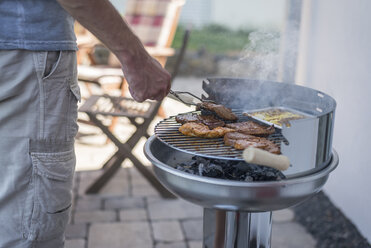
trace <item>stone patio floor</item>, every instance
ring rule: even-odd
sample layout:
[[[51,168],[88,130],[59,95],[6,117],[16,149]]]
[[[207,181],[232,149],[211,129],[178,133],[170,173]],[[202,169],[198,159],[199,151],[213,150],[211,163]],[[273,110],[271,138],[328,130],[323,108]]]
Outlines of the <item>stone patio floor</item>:
[[[66,233],[66,248],[202,248],[202,218],[203,212],[202,208],[180,199],[172,200],[164,200],[146,180],[132,165],[130,161],[124,161],[119,171],[99,193],[94,195],[85,195],[85,190],[96,177],[100,175],[100,168],[106,159],[115,152],[115,148],[97,128],[81,124],[80,129],[81,133],[91,133],[95,135],[83,137],[76,142],[77,166],[74,183],[74,198],[71,218]],[[273,212],[272,248],[315,248],[316,242],[312,236],[299,224],[294,219],[294,212],[290,209]],[[189,108],[171,99],[165,99],[164,108],[169,115],[190,111]],[[116,135],[125,140],[134,130],[123,117],[115,129]],[[174,82],[173,88],[184,89],[193,83],[198,85],[202,82],[197,79],[181,79]],[[145,139],[138,143],[133,152],[146,165],[151,166],[144,156],[142,150]],[[153,126],[161,119],[157,117],[153,122],[149,130],[152,134]]]

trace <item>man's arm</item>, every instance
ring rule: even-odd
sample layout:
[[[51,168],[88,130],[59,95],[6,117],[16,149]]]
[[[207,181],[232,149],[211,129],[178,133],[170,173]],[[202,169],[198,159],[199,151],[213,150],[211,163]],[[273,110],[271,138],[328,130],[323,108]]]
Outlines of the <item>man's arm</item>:
[[[130,92],[134,99],[141,102],[147,99],[160,100],[164,98],[168,93],[170,89],[170,74],[154,59],[147,53],[144,47],[138,38],[131,30],[124,20],[108,0],[57,0],[63,8],[91,32],[114,53],[122,64],[125,77],[129,85]]]

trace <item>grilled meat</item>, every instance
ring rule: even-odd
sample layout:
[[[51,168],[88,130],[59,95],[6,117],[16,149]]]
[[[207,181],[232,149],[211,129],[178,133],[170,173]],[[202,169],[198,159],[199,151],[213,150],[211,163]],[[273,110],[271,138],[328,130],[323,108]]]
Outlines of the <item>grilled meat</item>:
[[[224,137],[224,143],[229,146],[234,146],[237,140],[242,140],[257,141],[257,142],[261,139],[258,137],[254,136],[237,132],[228,132]]]
[[[225,126],[225,125],[224,121],[218,119],[213,116],[206,116],[200,115],[193,113],[188,113],[190,114],[185,114],[176,116],[176,118],[175,118],[178,123],[184,124],[190,122],[201,123],[208,126],[211,129],[213,129],[217,127],[221,127]]]
[[[184,124],[188,122],[198,122],[200,121],[197,114],[193,113],[188,113],[190,114],[181,114],[176,116],[175,118],[178,123]]]
[[[206,138],[218,138],[223,137],[226,133],[234,131],[233,129],[222,127],[217,127],[213,129],[210,130],[209,127],[201,123],[190,122],[183,124],[180,128],[179,126],[179,131],[183,134],[189,136],[199,137]]]
[[[211,129],[213,129],[219,127],[223,127],[225,126],[225,122],[210,115],[209,116],[199,115],[198,117],[202,123],[206,125]]]
[[[220,118],[224,120],[234,121],[238,119],[238,117],[228,108],[222,105],[215,104],[207,102],[201,102],[203,103],[199,103],[196,108],[198,110],[206,110],[211,112]]]
[[[270,141],[264,138],[261,138],[265,140],[261,140],[258,142],[251,141],[245,140],[237,140],[234,145],[234,148],[240,150],[246,149],[247,148],[251,146],[265,150],[271,153],[277,154],[281,154],[280,149],[277,145]]]
[[[226,127],[230,128],[235,129],[235,131],[245,134],[263,136],[267,136],[274,133],[275,131],[275,127],[274,129],[273,125],[268,127],[266,126],[264,126],[253,121],[248,121],[244,122],[232,123],[226,124]]]
[[[238,150],[243,150],[251,146],[255,148],[259,148],[265,150],[268,146],[265,142],[257,141],[252,141],[240,139],[241,140],[235,140],[234,146],[233,147]]]
[[[262,149],[272,153],[279,154],[280,154],[280,148],[275,144],[271,141],[263,137],[258,137],[241,133],[237,132],[230,132],[226,134],[225,133],[224,140],[225,144],[231,146],[233,146],[235,149],[242,150],[246,148],[251,146],[253,147]]]

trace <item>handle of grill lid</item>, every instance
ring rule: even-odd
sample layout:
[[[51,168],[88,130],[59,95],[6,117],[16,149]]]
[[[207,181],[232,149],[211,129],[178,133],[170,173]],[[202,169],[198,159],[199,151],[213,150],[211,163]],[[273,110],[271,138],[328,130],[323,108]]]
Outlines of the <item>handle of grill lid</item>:
[[[252,147],[249,147],[245,149],[243,153],[243,157],[246,162],[255,164],[262,165],[274,168],[278,170],[285,170],[289,168],[290,164],[289,158],[286,156],[273,154],[267,151],[260,149]]]

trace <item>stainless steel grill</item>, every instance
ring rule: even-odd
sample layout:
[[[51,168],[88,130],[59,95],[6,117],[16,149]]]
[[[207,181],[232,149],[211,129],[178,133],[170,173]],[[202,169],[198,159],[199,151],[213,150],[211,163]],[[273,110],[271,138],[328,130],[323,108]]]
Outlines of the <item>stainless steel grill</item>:
[[[217,138],[211,139],[195,137],[186,136],[179,132],[178,128],[182,125],[176,122],[175,115],[171,117],[163,120],[156,125],[155,129],[155,133],[158,138],[163,142],[172,147],[178,150],[184,151],[188,153],[205,157],[221,159],[238,160],[243,160],[242,155],[242,150],[238,150],[232,147],[228,146],[224,144],[223,138]],[[281,145],[281,142],[285,142],[287,145],[287,142],[281,134],[279,129],[276,129],[276,133],[272,134],[267,138],[279,146]],[[239,122],[247,121],[252,119],[242,114],[245,111],[233,109],[235,110],[231,110],[239,117]],[[200,113],[199,111],[191,112],[192,113]]]
[[[289,128],[283,127],[275,134],[268,138],[277,144],[282,142],[284,137],[288,139],[291,144],[281,146],[282,153],[290,158],[291,166],[285,173],[286,179],[278,181],[256,182],[243,182],[206,177],[195,175],[175,169],[178,164],[192,159],[193,154],[209,157],[219,157],[231,160],[241,159],[241,152],[224,145],[222,139],[206,139],[184,136],[178,131],[179,125],[173,116],[157,124],[155,131],[157,137],[153,136],[147,140],[144,151],[148,159],[153,163],[154,172],[161,183],[175,194],[184,199],[204,207],[204,221],[203,248],[211,247],[230,248],[270,248],[270,241],[272,218],[271,211],[286,208],[304,201],[321,190],[328,178],[331,171],[335,169],[339,161],[336,152],[332,150],[332,135],[336,103],[334,99],[324,93],[315,90],[292,84],[244,79],[216,78],[204,80],[203,87],[205,94],[202,99],[209,99],[232,109],[243,121],[249,118],[242,115],[242,110],[253,110],[272,107],[281,107],[298,110],[310,116],[310,118],[295,121]]]

